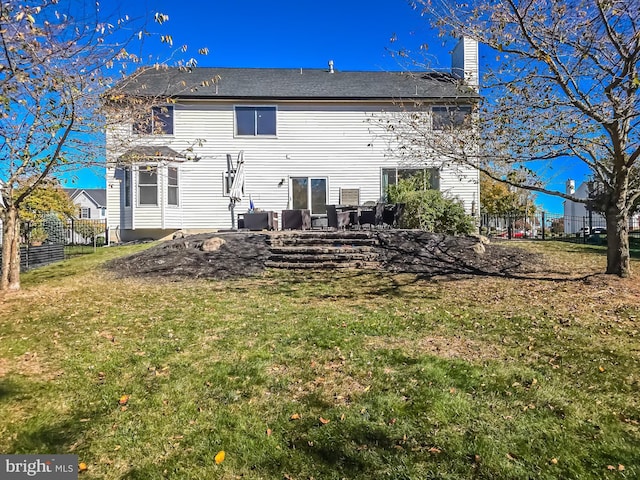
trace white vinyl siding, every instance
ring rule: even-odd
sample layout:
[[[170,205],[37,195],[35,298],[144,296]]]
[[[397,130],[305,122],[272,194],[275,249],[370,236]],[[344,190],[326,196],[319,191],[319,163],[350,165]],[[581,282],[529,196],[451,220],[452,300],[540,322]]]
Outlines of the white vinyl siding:
[[[193,150],[200,158],[199,162],[186,161],[179,164],[179,207],[165,208],[167,199],[159,198],[157,206],[134,207],[135,215],[127,228],[227,229],[231,227],[228,197],[224,195],[223,181],[227,166],[226,155],[231,154],[235,164],[239,152],[244,150],[245,168],[245,196],[235,208],[237,214],[249,209],[249,194],[257,208],[279,212],[292,207],[291,177],[325,178],[329,204],[339,204],[341,188],[360,190],[360,203],[381,200],[381,169],[399,167],[401,161],[390,154],[384,132],[372,119],[373,115],[398,108],[391,103],[277,102],[277,137],[266,136],[238,137],[235,131],[235,108],[238,102],[210,101],[176,103],[174,108],[175,134],[171,139],[147,138],[144,145],[163,145],[180,152],[192,146],[195,138],[205,140]],[[471,170],[442,170],[440,176],[440,190],[449,195],[459,197],[470,212],[472,201],[479,201],[477,173]],[[160,174],[158,192],[166,195],[165,174]],[[133,198],[131,204],[138,206],[137,199]]]

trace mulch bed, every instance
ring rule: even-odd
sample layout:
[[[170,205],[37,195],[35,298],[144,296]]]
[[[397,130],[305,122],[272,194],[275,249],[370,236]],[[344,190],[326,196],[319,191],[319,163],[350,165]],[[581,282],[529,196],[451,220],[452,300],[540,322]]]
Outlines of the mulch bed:
[[[542,262],[540,256],[521,249],[491,243],[482,245],[477,237],[457,237],[412,230],[388,230],[384,231],[372,231],[370,235],[377,235],[380,240],[379,258],[382,269],[394,273],[412,273],[427,277],[480,275],[485,276],[509,276],[531,273],[537,270]],[[269,257],[268,233],[223,232],[195,235],[164,242],[147,250],[109,262],[106,267],[119,276],[177,278],[229,279],[260,274],[266,269],[265,264]]]

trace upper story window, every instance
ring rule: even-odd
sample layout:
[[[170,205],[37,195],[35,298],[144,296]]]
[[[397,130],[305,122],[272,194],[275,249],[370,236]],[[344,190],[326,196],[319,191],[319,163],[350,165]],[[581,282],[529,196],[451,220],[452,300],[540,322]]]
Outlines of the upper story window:
[[[172,135],[174,131],[174,106],[153,106],[149,116],[134,123],[133,128],[134,133],[144,135]]]
[[[259,107],[249,106],[236,106],[235,111],[236,135],[241,136],[276,136],[276,106],[263,106]]]
[[[138,170],[138,201],[139,205],[158,205],[158,170],[157,166],[140,166]]]
[[[79,218],[82,219],[90,219],[91,217],[91,212],[90,208],[86,207],[80,207],[79,210]]]
[[[432,106],[432,126],[433,130],[445,130],[463,127],[469,124],[471,116],[471,106]]]

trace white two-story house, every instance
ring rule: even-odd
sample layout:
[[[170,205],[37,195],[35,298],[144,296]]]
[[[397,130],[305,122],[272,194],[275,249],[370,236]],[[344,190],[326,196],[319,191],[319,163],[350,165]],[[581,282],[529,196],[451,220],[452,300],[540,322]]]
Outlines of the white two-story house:
[[[384,197],[388,185],[416,170],[429,169],[432,187],[462,201],[468,213],[477,214],[479,199],[478,172],[472,168],[447,169],[436,157],[407,159],[393,154],[392,136],[380,126],[379,120],[388,112],[401,111],[418,103],[420,112],[433,120],[434,135],[444,125],[470,114],[478,98],[478,48],[475,42],[464,38],[453,52],[451,73],[362,71],[339,71],[330,64],[328,69],[171,68],[146,70],[128,82],[121,92],[139,98],[168,99],[164,104],[149,108],[150,121],[124,123],[107,132],[107,206],[110,241],[166,237],[178,230],[192,233],[231,228],[229,180],[241,151],[244,159],[244,182],[242,198],[235,212],[246,212],[251,202],[255,208],[277,212],[287,209],[309,209],[313,217],[322,218],[327,204],[378,202]],[[228,155],[235,164],[229,168]]]

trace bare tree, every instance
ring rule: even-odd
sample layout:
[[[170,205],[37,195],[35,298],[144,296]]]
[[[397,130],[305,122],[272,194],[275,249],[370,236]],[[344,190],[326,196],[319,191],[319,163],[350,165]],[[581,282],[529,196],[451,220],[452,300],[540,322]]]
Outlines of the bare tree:
[[[424,116],[411,113],[388,121],[396,135],[405,139],[401,148],[413,156],[416,150],[427,151],[452,163],[472,165],[494,178],[512,185],[585,203],[589,201],[548,187],[541,172],[577,158],[589,168],[598,187],[599,208],[606,215],[608,251],[606,272],[624,277],[631,274],[628,239],[629,218],[640,197],[640,182],[637,162],[640,155],[639,112],[640,3],[636,0],[479,0],[461,3],[444,0],[418,0],[411,3],[440,28],[443,35],[470,37],[493,48],[497,57],[483,77],[482,103],[476,115],[473,128],[459,129],[447,135],[422,135],[417,143],[414,134],[430,130]]]
[[[125,15],[116,17],[102,12],[100,2],[78,1],[59,4],[57,0],[6,0],[0,2],[0,215],[3,227],[1,290],[16,290],[20,288],[19,236],[20,226],[19,206],[47,179],[69,170],[104,162],[102,137],[105,128],[104,95],[115,83],[132,70],[132,65],[140,64],[140,58],[129,50],[148,36],[146,19],[134,20]],[[166,14],[155,13],[154,22],[163,23],[168,19]],[[171,45],[172,36],[162,35],[160,41]]]

